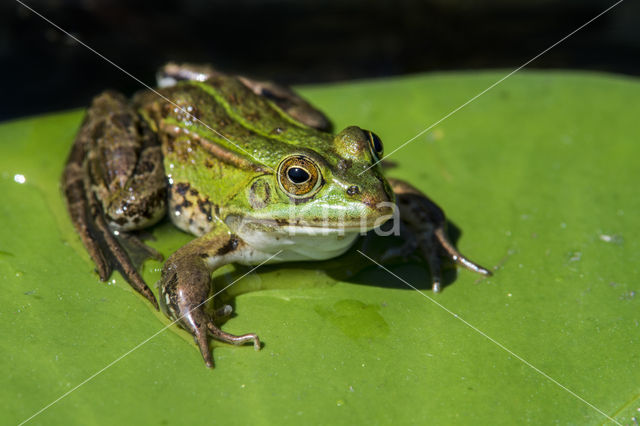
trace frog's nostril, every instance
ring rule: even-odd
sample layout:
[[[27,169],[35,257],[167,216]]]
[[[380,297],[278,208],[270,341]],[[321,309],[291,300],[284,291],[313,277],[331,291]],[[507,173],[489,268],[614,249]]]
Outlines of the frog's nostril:
[[[350,196],[356,195],[360,193],[360,189],[357,185],[353,185],[348,188],[346,192]]]

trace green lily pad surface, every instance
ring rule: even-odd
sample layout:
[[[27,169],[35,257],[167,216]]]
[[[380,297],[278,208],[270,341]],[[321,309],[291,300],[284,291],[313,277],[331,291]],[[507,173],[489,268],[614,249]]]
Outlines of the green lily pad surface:
[[[67,216],[59,185],[63,164],[83,115],[79,110],[0,124],[0,301],[1,424],[86,425],[123,424],[523,424],[632,424],[640,409],[640,84],[634,79],[593,74],[519,72],[388,157],[395,165],[388,175],[409,180],[438,203],[458,230],[457,246],[466,255],[496,272],[489,280],[460,269],[440,295],[431,293],[428,268],[413,260],[389,268],[421,293],[352,250],[345,258],[327,262],[268,266],[251,273],[225,291],[237,313],[222,328],[233,333],[257,332],[264,343],[262,351],[215,343],[213,371],[207,369],[189,335],[172,326],[116,274],[106,283],[100,282]],[[505,73],[431,75],[307,88],[301,91],[333,119],[337,129],[353,124],[376,131],[384,141],[387,154],[501,78]],[[165,222],[154,229],[151,244],[167,256],[191,239]],[[220,289],[250,270],[228,266],[215,277]],[[151,285],[159,279],[161,262],[147,261],[143,276]]]

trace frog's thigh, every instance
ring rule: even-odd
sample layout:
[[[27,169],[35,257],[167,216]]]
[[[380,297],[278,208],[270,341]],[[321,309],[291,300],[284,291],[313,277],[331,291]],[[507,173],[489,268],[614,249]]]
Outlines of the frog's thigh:
[[[295,92],[289,88],[271,81],[254,80],[243,76],[237,78],[247,87],[255,93],[272,101],[292,118],[310,127],[324,131],[331,131],[332,125],[330,121],[326,115],[316,108]]]
[[[310,127],[325,131],[331,131],[331,121],[321,112],[289,88],[270,81],[263,81],[251,79],[243,76],[238,76],[238,80],[251,90],[258,95],[263,96],[274,102],[280,108],[296,120]],[[179,81],[186,80],[205,81],[212,77],[223,75],[225,74],[208,65],[167,63],[157,72],[157,82],[160,87],[167,87],[175,85]]]
[[[96,118],[91,122],[94,128],[91,134],[91,148],[88,152],[88,172],[90,176],[91,190],[99,201],[107,221],[113,228],[125,231],[139,229],[152,225],[162,218],[166,211],[166,185],[161,148],[155,135],[124,98],[109,96],[109,109],[100,106],[106,101],[100,99],[106,95],[97,97],[88,113]]]

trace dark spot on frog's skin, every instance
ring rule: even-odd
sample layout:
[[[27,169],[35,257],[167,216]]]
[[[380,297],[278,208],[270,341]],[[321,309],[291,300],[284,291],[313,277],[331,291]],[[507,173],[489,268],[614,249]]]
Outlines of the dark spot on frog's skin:
[[[123,113],[119,113],[121,114],[112,114],[111,117],[111,123],[112,123],[116,126],[121,128],[125,130],[127,130],[133,125],[132,118],[129,114]]]
[[[197,190],[192,188],[192,190],[191,188],[189,192],[192,196],[196,196],[198,195],[198,191]]]
[[[371,197],[367,196],[366,196],[361,199],[362,204],[363,204],[373,209],[375,209],[378,203]]]
[[[353,185],[348,188],[346,192],[350,196],[356,195],[360,193],[360,189],[357,185]]]
[[[102,120],[96,124],[92,130],[92,133],[89,138],[93,140],[97,140],[103,136],[105,129],[105,122],[106,121]]]
[[[183,196],[185,196],[190,187],[190,185],[189,183],[185,183],[182,182],[178,183],[174,186],[177,193]]]
[[[150,172],[155,168],[154,164],[148,161],[143,161],[138,164],[137,171],[140,173],[145,173],[145,174]]]
[[[107,217],[109,217],[109,221],[117,224],[118,225],[123,226],[128,223],[128,220],[126,218],[122,217],[114,218],[110,216]]]
[[[262,87],[259,94],[270,99],[279,99],[272,91],[267,88]]]
[[[198,200],[198,206],[200,210],[206,217],[209,222],[213,221],[212,220],[211,203],[207,200],[200,200],[202,199]]]
[[[174,107],[173,105],[167,102],[168,103],[163,103],[162,107],[161,108],[161,115],[163,118],[167,118],[170,114],[172,111]]]
[[[344,171],[345,171],[351,168],[352,166],[352,160],[344,159],[343,159],[339,161],[337,166],[339,170]]]
[[[198,119],[200,118],[200,112],[193,104],[189,104],[185,109],[190,116],[195,118]]]
[[[237,249],[239,242],[239,241],[236,235],[231,235],[231,237],[227,243],[219,249],[218,250],[216,254],[219,256],[225,255]]]

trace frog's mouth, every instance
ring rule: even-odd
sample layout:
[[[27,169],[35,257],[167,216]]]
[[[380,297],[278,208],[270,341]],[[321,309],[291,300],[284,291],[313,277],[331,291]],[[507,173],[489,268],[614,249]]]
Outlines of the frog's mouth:
[[[269,233],[276,235],[297,235],[316,236],[321,237],[359,234],[363,235],[372,230],[379,228],[391,219],[396,219],[395,210],[391,210],[388,214],[377,215],[374,217],[362,217],[355,220],[328,219],[316,218],[311,219],[303,218],[267,218],[246,216],[241,218],[236,216],[227,217],[226,223],[233,232],[241,234],[245,231]]]
[[[230,229],[234,231],[244,229],[281,234],[293,234],[315,236],[342,235],[357,233],[363,234],[380,227],[391,219],[399,220],[399,212],[394,202],[380,202],[373,207],[360,203],[337,205],[329,207],[323,204],[315,205],[310,205],[305,208],[297,207],[288,211],[282,210],[275,212],[253,212],[249,215],[239,216],[229,215],[225,220]]]

